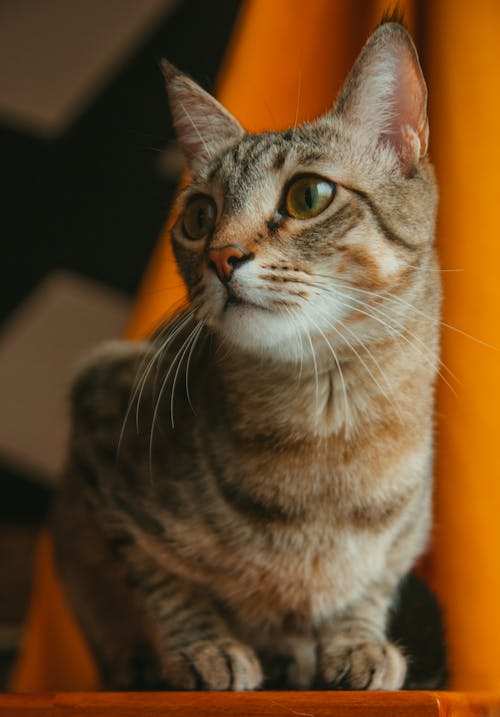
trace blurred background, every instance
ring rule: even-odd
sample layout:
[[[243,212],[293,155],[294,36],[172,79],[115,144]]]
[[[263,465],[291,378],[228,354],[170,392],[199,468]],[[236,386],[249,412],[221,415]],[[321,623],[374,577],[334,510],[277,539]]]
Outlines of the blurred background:
[[[123,334],[142,275],[148,276],[129,334],[140,335],[148,321],[161,315],[164,288],[172,281],[166,239],[161,241],[151,270],[145,271],[168,214],[171,197],[181,172],[158,63],[163,55],[219,97],[249,131],[283,128],[318,115],[331,104],[367,36],[394,3],[386,0],[149,0],[0,0],[0,154],[4,179],[0,228],[3,250],[0,313],[0,683],[18,647],[30,588],[35,537],[44,520],[63,457],[66,430],[65,393],[76,359],[100,339]],[[500,463],[498,457],[500,378],[500,177],[500,74],[499,70],[500,2],[494,0],[411,0],[397,2],[414,37],[429,88],[430,152],[439,180],[441,197],[437,236],[444,288],[443,361],[457,379],[444,370],[437,387],[435,519],[431,547],[423,569],[444,606],[452,664],[452,686],[461,689],[500,689]]]
[[[0,0],[0,152],[3,181],[0,222],[3,251],[0,305],[0,684],[16,649],[30,588],[34,539],[44,519],[61,460],[66,430],[64,393],[75,362],[96,341],[122,333],[142,275],[166,217],[181,167],[175,148],[159,61],[164,56],[193,76],[211,92],[239,7],[238,0],[75,0]]]

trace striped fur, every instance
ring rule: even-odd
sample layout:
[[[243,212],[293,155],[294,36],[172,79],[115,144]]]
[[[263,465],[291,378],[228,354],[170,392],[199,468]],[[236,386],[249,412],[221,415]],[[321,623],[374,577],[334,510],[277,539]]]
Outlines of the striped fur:
[[[174,119],[191,170],[190,181],[178,196],[171,240],[190,296],[189,306],[145,344],[114,343],[97,350],[81,371],[72,392],[73,424],[67,469],[53,519],[59,563],[70,599],[100,666],[104,684],[113,687],[145,686],[190,689],[251,689],[275,683],[301,688],[397,689],[404,684],[407,666],[403,649],[386,638],[388,618],[399,585],[425,547],[431,523],[434,382],[438,366],[440,282],[433,242],[437,194],[435,179],[425,151],[425,88],[412,42],[402,26],[386,22],[370,38],[334,109],[314,122],[283,132],[248,135],[215,100],[169,65],[164,66]],[[298,220],[288,216],[284,199],[290,180],[307,173],[333,181],[336,193],[330,205],[313,219]],[[195,241],[184,233],[183,212],[194,195],[210,196],[217,207],[217,224],[209,236]],[[230,246],[243,255],[227,284],[219,280],[210,257]],[[409,107],[405,91],[418,105]]]

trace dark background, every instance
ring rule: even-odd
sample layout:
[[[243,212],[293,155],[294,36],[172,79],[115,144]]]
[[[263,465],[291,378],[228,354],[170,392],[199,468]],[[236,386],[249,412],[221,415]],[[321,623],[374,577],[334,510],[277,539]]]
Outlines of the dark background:
[[[183,0],[149,38],[63,136],[49,142],[0,124],[0,152],[3,180],[0,225],[3,252],[0,288],[0,322],[4,322],[28,294],[51,270],[63,268],[100,281],[133,297],[168,212],[175,185],[159,172],[161,150],[174,141],[158,59],[164,56],[211,91],[239,9],[240,0]],[[50,490],[0,463],[1,496],[0,505],[0,564],[15,566],[16,572],[0,570],[0,625],[21,626],[29,591],[34,539],[50,504]],[[3,648],[0,639],[0,687],[14,653],[11,645]]]

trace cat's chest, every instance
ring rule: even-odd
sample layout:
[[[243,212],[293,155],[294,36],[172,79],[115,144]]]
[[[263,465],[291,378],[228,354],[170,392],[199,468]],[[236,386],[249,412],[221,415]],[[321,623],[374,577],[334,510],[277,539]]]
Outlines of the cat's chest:
[[[280,539],[275,534],[272,546],[268,545],[263,550],[263,543],[257,539],[241,544],[232,554],[230,550],[220,551],[214,558],[214,569],[210,581],[213,591],[229,608],[236,618],[256,628],[265,625],[270,628],[294,628],[300,631],[317,624],[341,609],[365,589],[366,585],[382,572],[387,548],[385,537],[354,536],[347,531],[331,529],[321,525],[313,525],[307,530],[291,531]]]

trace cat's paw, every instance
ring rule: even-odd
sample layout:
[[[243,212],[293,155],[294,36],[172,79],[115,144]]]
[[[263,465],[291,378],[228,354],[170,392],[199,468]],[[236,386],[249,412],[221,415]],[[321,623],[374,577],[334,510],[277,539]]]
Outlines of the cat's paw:
[[[165,675],[170,687],[175,689],[196,690],[228,690],[239,691],[256,689],[261,685],[263,677],[260,664],[254,652],[250,647],[231,639],[222,639],[213,641],[205,641],[191,644],[180,651],[166,656],[165,661]]]
[[[396,690],[401,688],[404,682],[407,667],[405,659],[397,647],[387,642],[379,641],[366,641],[348,644],[344,641],[334,641],[323,646],[319,658],[319,672],[321,681],[325,687],[330,689],[377,690]]]

